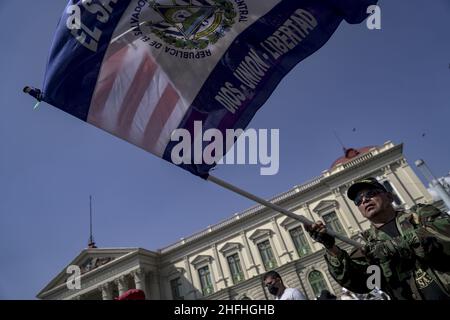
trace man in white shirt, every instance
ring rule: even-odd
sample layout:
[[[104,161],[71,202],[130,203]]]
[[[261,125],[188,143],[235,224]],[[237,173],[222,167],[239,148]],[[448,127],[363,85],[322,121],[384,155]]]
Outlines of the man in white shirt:
[[[287,288],[283,283],[281,276],[275,271],[268,271],[264,276],[263,280],[265,285],[270,293],[275,296],[275,300],[307,300],[304,294],[301,293],[298,289],[294,288]]]

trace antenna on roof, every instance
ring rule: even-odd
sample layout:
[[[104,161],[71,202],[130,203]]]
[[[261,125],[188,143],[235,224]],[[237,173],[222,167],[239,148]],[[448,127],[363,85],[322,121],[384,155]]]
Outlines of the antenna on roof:
[[[92,197],[91,195],[89,196],[90,202],[90,235],[89,237],[88,248],[96,248],[93,236],[92,225]]]
[[[344,153],[348,150],[347,149],[343,143],[339,136],[335,130],[333,130],[333,132],[340,145],[342,146]]]

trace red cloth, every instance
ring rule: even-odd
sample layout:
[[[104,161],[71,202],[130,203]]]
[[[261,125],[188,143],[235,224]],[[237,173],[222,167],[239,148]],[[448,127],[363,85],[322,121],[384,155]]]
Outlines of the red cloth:
[[[141,290],[135,289],[131,289],[127,291],[120,296],[114,299],[115,300],[145,300],[145,293]]]

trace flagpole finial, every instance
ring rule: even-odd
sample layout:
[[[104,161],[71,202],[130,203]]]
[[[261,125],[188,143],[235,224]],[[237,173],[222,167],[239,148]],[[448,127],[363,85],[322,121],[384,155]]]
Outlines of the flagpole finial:
[[[28,86],[26,86],[25,88],[24,86],[23,92],[30,95],[35,98],[38,102],[42,101],[43,95],[41,90],[40,89]]]

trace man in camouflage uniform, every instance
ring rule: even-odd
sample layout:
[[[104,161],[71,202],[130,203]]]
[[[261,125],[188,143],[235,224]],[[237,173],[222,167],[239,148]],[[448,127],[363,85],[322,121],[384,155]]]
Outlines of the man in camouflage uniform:
[[[353,250],[350,254],[335,245],[335,239],[326,233],[326,228],[320,221],[306,228],[314,239],[323,244],[327,250],[325,256],[329,270],[334,279],[342,286],[357,293],[366,293],[370,291],[367,284],[368,278],[372,275],[368,270],[369,265],[379,265],[381,272],[381,289],[390,295],[392,299],[405,300],[435,300],[450,299],[450,217],[433,206],[429,205],[417,205],[407,211],[397,211],[392,207],[393,195],[389,192],[374,178],[369,178],[357,182],[350,187],[347,193],[348,198],[353,201],[363,216],[371,222],[371,228],[362,234],[366,242],[364,248]]]

